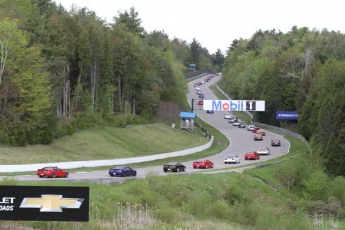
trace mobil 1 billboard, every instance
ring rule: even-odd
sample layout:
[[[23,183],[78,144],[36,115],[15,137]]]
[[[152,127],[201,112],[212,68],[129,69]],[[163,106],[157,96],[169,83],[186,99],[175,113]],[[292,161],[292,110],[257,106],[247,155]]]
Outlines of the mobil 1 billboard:
[[[73,221],[77,222],[84,221],[89,221],[89,187],[45,186],[0,186],[0,220],[31,221]]]
[[[204,100],[203,103],[203,110],[226,111],[265,111],[265,101],[259,100]]]

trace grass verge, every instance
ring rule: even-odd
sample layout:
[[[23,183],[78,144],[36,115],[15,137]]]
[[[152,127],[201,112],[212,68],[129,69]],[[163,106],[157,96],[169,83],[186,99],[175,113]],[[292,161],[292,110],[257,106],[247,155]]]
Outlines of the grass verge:
[[[154,123],[156,124],[135,125],[124,128],[107,127],[97,128],[89,130],[84,130],[76,133],[71,136],[67,136],[55,141],[49,145],[35,145],[24,147],[18,147],[0,146],[0,160],[1,164],[23,164],[38,163],[61,162],[88,160],[96,160],[137,157],[176,151],[196,147],[205,144],[208,140],[201,135],[197,135],[178,129],[173,129],[168,125],[161,123]]]
[[[154,161],[131,164],[128,166],[135,168],[140,168],[145,167],[162,165],[168,161],[180,161],[180,162],[193,160],[196,159],[203,158],[214,155],[223,151],[228,147],[230,143],[227,137],[223,134],[213,127],[204,122],[200,118],[196,118],[196,122],[200,123],[204,128],[208,130],[210,134],[214,136],[214,141],[212,146],[208,149],[204,151],[184,156],[170,158],[158,160]],[[105,166],[101,167],[87,167],[71,169],[67,170],[70,172],[93,171],[108,170],[110,166]],[[0,176],[7,176],[22,175],[33,174],[36,172],[17,172],[15,173],[0,173]],[[198,136],[203,139],[203,141],[207,142],[210,140],[203,136],[199,129],[196,129],[196,133],[198,133],[202,136]],[[192,133],[188,135],[193,135]]]

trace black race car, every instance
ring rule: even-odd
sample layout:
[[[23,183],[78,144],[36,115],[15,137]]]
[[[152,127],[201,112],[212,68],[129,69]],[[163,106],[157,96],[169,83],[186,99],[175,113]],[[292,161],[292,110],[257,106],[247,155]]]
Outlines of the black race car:
[[[163,167],[163,171],[166,172],[185,172],[186,170],[186,166],[185,166],[179,162],[170,162],[166,164]]]

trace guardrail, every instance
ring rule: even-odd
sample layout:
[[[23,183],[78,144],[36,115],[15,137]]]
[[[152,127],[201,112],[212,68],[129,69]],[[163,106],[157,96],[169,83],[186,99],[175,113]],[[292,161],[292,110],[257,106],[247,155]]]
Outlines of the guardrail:
[[[284,129],[283,128],[269,125],[257,122],[253,122],[252,120],[253,114],[247,111],[243,111],[249,116],[250,116],[252,122],[251,123],[256,126],[265,128],[269,128],[276,131],[280,132],[286,135],[287,135],[300,139],[304,141],[306,141],[304,137],[301,135],[288,130]],[[232,100],[230,96],[228,96],[216,83],[216,87],[218,91],[224,95],[227,99]]]
[[[203,128],[202,125],[196,122],[195,121],[194,125],[199,128],[200,128],[201,131],[205,134],[206,138],[211,138],[211,134],[209,133],[207,129]]]
[[[218,85],[217,83],[216,86],[217,90],[219,90],[219,92],[223,94],[228,100],[232,100],[232,98],[225,93]],[[251,113],[248,111],[244,111],[249,117],[250,115],[251,121],[253,117],[252,113]]]
[[[191,80],[191,79],[200,77],[200,75],[212,74],[216,73],[213,70],[205,68],[195,71],[185,74],[185,79]]]
[[[47,165],[61,167],[59,168],[70,169],[75,168],[90,167],[109,166],[118,165],[138,163],[151,161],[173,157],[183,156],[203,151],[211,147],[213,143],[214,137],[212,136],[210,141],[204,145],[184,150],[167,153],[158,154],[140,157],[127,158],[104,160],[77,161],[69,162],[47,163],[32,164],[10,165],[0,165],[0,172],[24,172],[35,171],[40,168],[46,167]]]
[[[252,122],[252,124],[256,126],[265,128],[269,128],[276,131],[283,133],[283,134],[291,136],[302,140],[306,141],[304,137],[301,135],[288,130],[284,129],[283,128],[269,125],[257,122]]]

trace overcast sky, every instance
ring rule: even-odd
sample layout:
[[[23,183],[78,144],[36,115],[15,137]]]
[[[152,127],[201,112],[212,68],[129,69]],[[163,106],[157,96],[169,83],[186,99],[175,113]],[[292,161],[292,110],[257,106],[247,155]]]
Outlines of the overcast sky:
[[[224,53],[231,44],[234,39],[249,39],[254,33],[260,29],[264,31],[274,29],[287,33],[295,24],[298,28],[307,27],[311,30],[315,29],[320,31],[324,29],[339,31],[344,34],[345,28],[345,16],[343,4],[343,0],[230,0],[119,0],[54,0],[57,4],[61,3],[69,11],[73,3],[81,7],[86,7],[90,10],[95,12],[99,17],[111,22],[113,17],[118,15],[118,11],[122,12],[127,11],[133,6],[138,13],[145,31],[149,33],[155,30],[163,31],[168,35],[170,39],[177,38],[184,40],[190,43],[194,38],[213,55],[219,48]]]

